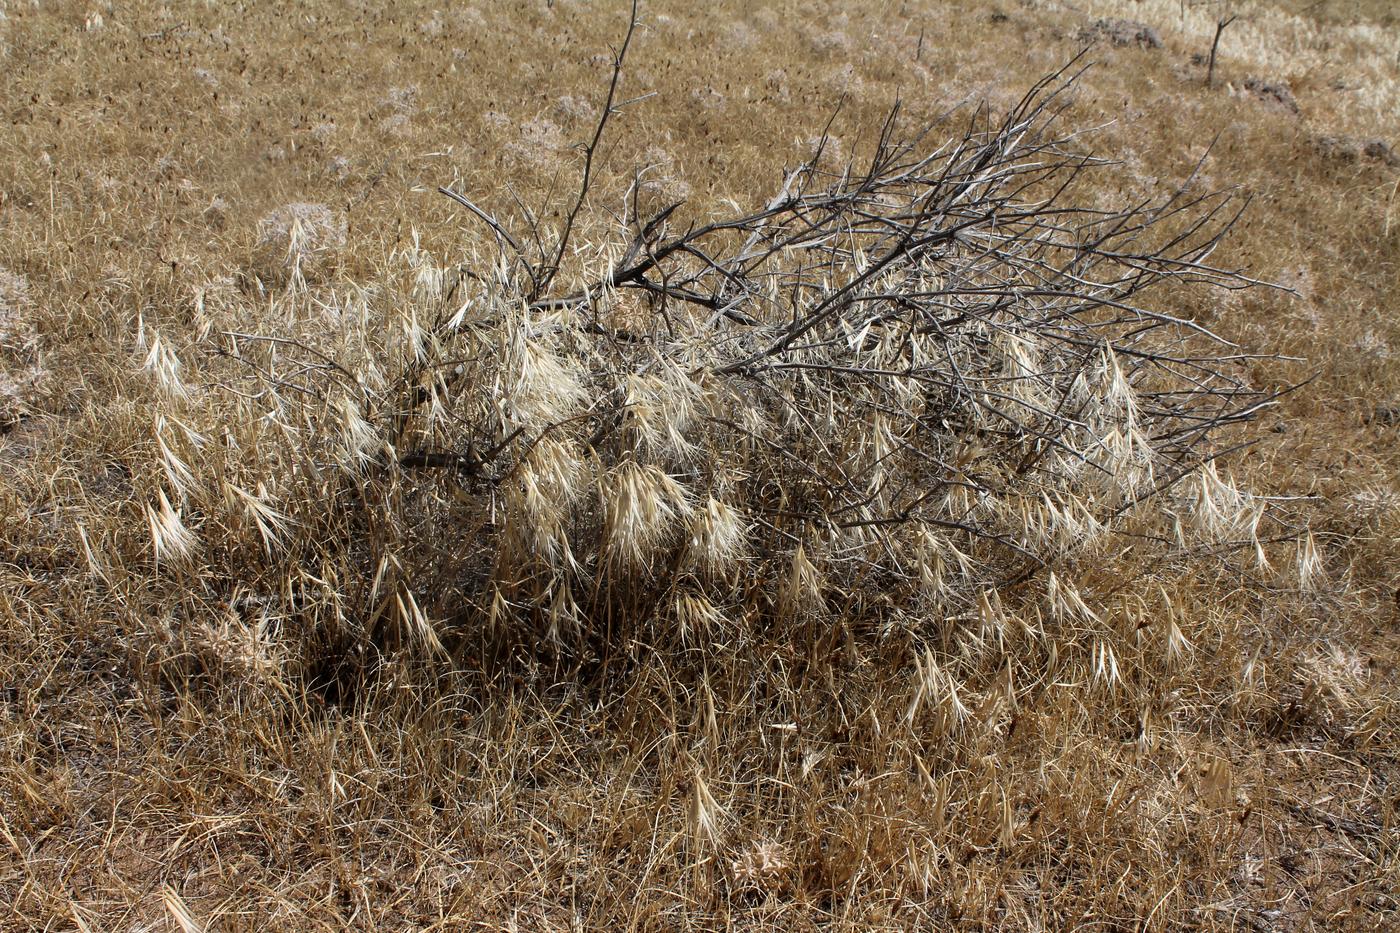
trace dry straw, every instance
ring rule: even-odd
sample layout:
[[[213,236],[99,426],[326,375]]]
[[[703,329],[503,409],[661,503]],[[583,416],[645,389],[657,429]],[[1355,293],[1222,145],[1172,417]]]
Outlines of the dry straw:
[[[1356,363],[1330,361],[1326,434],[1301,393],[1253,462],[1227,456],[1298,370],[1220,339],[1268,319],[1274,340],[1341,349],[1363,309],[1389,306],[1378,162],[1342,165],[1305,145],[1327,99],[1356,110],[1364,94],[1329,86],[1356,34],[1322,55],[1319,30],[1281,44],[1317,67],[1293,83],[1309,116],[1292,134],[1250,117],[1251,100],[1196,88],[1164,0],[1150,0],[1167,48],[1103,47],[1111,65],[1087,80],[1073,67],[992,106],[871,116],[877,81],[920,88],[916,110],[984,71],[989,55],[936,41],[943,24],[1032,45],[1022,68],[1040,68],[1089,16],[1059,5],[942,5],[925,44],[916,12],[819,2],[807,18],[733,5],[657,12],[636,36],[724,37],[736,54],[651,61],[584,107],[586,180],[511,178],[485,194],[405,191],[417,177],[487,179],[516,126],[474,136],[471,108],[511,100],[480,73],[521,91],[532,42],[585,41],[598,18],[572,4],[447,6],[416,31],[407,5],[360,17],[342,42],[334,20],[276,17],[249,5],[227,50],[215,6],[177,21],[143,2],[122,6],[91,36],[42,5],[6,22],[13,61],[116,62],[110,101],[17,71],[16,145],[54,158],[4,162],[6,262],[32,279],[18,333],[0,321],[1,380],[42,361],[57,374],[0,429],[0,652],[12,667],[0,784],[0,897],[33,928],[226,927],[984,929],[1295,927],[1384,916],[1393,852],[1384,797],[1397,714],[1382,637],[1393,602],[1388,383],[1340,378],[1383,368],[1386,331],[1377,323]],[[1313,296],[1293,310],[1238,271],[1239,197],[1205,193],[1222,166],[1267,191],[1268,249],[1249,265],[1321,242]],[[380,53],[422,89],[369,112],[300,76],[370,66]],[[80,123],[193,61],[223,77],[143,104],[142,120],[99,120],[102,164],[82,165]],[[795,166],[770,161],[802,101],[835,99],[828,78],[849,90],[845,109]],[[287,151],[253,169],[198,142],[259,121],[248,142],[286,135]],[[334,159],[303,208],[260,245],[262,203]],[[1208,166],[1180,165],[1183,112],[1229,127]],[[659,200],[686,188],[626,160],[665,134],[664,172],[688,173],[696,203]],[[707,145],[741,99],[746,109],[789,116]],[[588,66],[563,52],[529,92],[548,95]],[[677,79],[703,72],[733,85],[694,89],[702,108],[669,105]],[[1370,438],[1330,477],[1319,437]],[[1121,101],[1140,111],[1128,130],[1078,131]],[[336,109],[339,132],[317,129],[295,101]],[[446,149],[420,137],[449,122],[472,140]],[[134,162],[173,148],[154,181]],[[166,107],[206,122],[182,135]],[[252,93],[270,72],[290,93]]]

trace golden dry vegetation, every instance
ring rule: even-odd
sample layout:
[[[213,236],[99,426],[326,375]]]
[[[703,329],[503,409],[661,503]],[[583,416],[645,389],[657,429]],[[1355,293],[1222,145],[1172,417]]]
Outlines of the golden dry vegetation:
[[[744,456],[720,428],[748,402],[704,370],[707,347],[678,364],[562,337],[574,319],[536,316],[490,231],[436,188],[459,190],[511,228],[549,243],[564,223],[628,16],[620,2],[331,3],[7,3],[0,28],[0,930],[638,929],[1382,930],[1399,910],[1400,362],[1400,19],[1384,0],[1231,3],[1213,89],[1204,80],[1219,5],[1166,0],[643,3],[590,195],[558,274],[560,294],[594,280],[628,243],[618,226],[633,195],[643,215],[680,199],[675,228],[765,204],[830,129],[824,165],[867,158],[896,98],[903,128],[935,123],[933,147],[984,104],[995,117],[1091,43],[1092,67],[1065,94],[1074,147],[1113,160],[1070,191],[1075,204],[1107,210],[1191,190],[1236,189],[1251,202],[1211,262],[1287,288],[1220,289],[1166,280],[1150,306],[1234,340],[1242,378],[1271,401],[1215,442],[1232,450],[1111,523],[1009,491],[999,505],[1055,554],[1027,575],[1003,546],[935,525],[856,541],[778,517],[789,500],[756,415]],[[384,432],[407,438],[404,396],[426,406],[413,438],[460,437],[459,422],[538,437],[493,484],[383,466]],[[889,441],[882,419],[828,406],[825,438],[853,463]],[[655,307],[620,289],[596,297],[613,339],[654,324]],[[1009,470],[990,441],[953,450],[966,475]],[[1097,21],[1145,22],[1161,40],[1119,43]],[[615,389],[626,418],[577,414]],[[1010,366],[1039,360],[1033,334],[1011,340]],[[1129,412],[1113,353],[1099,372]]]

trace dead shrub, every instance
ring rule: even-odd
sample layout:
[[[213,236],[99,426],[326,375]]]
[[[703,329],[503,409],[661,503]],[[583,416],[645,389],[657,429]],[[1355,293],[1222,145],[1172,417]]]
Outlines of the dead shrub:
[[[552,235],[523,237],[458,193],[446,192],[485,223],[499,250],[492,262],[442,265],[415,247],[397,254],[398,279],[273,332],[213,332],[207,345],[148,344],[160,461],[147,486],[150,559],[219,592],[281,593],[279,632],[320,633],[435,655],[503,637],[569,653],[648,625],[684,636],[715,629],[735,605],[748,624],[791,626],[814,644],[855,625],[889,627],[905,605],[930,618],[979,615],[989,636],[1006,623],[994,589],[1048,577],[1053,614],[1087,621],[1098,618],[1056,570],[1095,552],[1122,520],[1172,535],[1193,527],[1214,543],[1255,535],[1257,507],[1208,466],[1219,434],[1268,403],[1215,335],[1146,301],[1157,285],[1245,287],[1250,281],[1208,261],[1239,213],[1228,197],[1178,192],[1158,202],[1113,211],[1081,207],[1074,193],[1096,166],[1055,118],[1075,73],[1049,77],[1001,119],[978,109],[944,142],[928,146],[929,129],[902,138],[893,112],[866,162],[829,167],[823,142],[763,206],[682,225],[677,202],[641,214],[633,197],[613,238],[575,247],[576,220],[590,200],[591,148],[580,188]],[[343,237],[343,223],[324,207],[303,205],[268,223],[296,266],[315,245]],[[1098,642],[1106,684],[1117,678],[1114,648]],[[592,146],[604,136],[612,101],[606,104]]]
[[[1288,83],[1284,80],[1267,79],[1259,77],[1248,77],[1242,86],[1246,92],[1266,105],[1272,106],[1296,115],[1301,111]]]
[[[1372,161],[1390,167],[1400,166],[1400,157],[1385,140],[1378,138],[1365,139],[1353,137],[1328,135],[1319,137],[1315,140],[1314,144],[1318,152],[1328,158],[1344,162]]]
[[[1163,42],[1155,29],[1144,23],[1123,19],[1099,19],[1080,31],[1078,38],[1082,42],[1090,42],[1105,39],[1115,46],[1133,46],[1145,49],[1159,49],[1163,47]]]

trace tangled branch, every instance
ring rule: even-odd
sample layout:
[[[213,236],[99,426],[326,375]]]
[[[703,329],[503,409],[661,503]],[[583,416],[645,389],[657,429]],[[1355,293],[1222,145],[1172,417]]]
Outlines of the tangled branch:
[[[866,161],[832,169],[819,152],[783,177],[776,194],[755,210],[683,226],[674,202],[640,217],[632,203],[601,275],[568,270],[563,258],[591,189],[629,41],[623,42],[574,202],[553,244],[531,259],[505,223],[459,194],[447,192],[492,231],[499,253],[496,276],[440,269],[416,252],[417,297],[395,340],[374,341],[370,326],[337,346],[306,337],[304,366],[290,366],[288,341],[238,343],[281,355],[261,387],[281,404],[312,410],[314,474],[346,472],[340,521],[359,519],[375,530],[371,545],[345,544],[376,579],[374,618],[397,604],[406,624],[426,618],[534,618],[553,635],[696,609],[696,599],[739,600],[772,617],[814,618],[892,605],[967,608],[989,591],[1101,546],[1113,528],[1218,456],[1225,428],[1249,420],[1273,399],[1246,381],[1247,354],[1193,319],[1168,312],[1152,293],[1198,285],[1237,289],[1257,283],[1210,260],[1244,209],[1230,194],[1197,194],[1191,181],[1163,199],[1111,210],[1086,204],[1086,184],[1105,165],[1059,124],[1082,70],[1076,62],[1039,83],[1000,120],[979,109],[947,143],[929,147],[936,126],[902,138],[899,107],[892,109]],[[379,597],[386,574],[419,602]],[[1239,531],[1249,518],[1217,519]]]

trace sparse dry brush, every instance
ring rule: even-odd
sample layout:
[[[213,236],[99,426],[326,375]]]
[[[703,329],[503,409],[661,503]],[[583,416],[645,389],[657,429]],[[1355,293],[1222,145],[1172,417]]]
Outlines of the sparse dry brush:
[[[1268,447],[1248,422],[1309,404],[1308,372],[1222,310],[1281,300],[1236,250],[1251,217],[1214,151],[1152,171],[1114,161],[1125,141],[1089,118],[1085,55],[998,106],[892,107],[864,138],[839,137],[839,112],[790,165],[774,159],[745,207],[681,168],[700,160],[644,117],[627,65],[653,26],[635,7],[595,107],[572,95],[551,113],[585,141],[572,163],[550,150],[567,131],[541,116],[502,147],[504,164],[559,177],[488,192],[425,184],[421,223],[370,244],[360,206],[387,174],[376,154],[335,164],[363,187],[340,200],[301,195],[249,212],[232,196],[188,207],[205,231],[236,231],[205,268],[161,241],[157,266],[74,271],[68,258],[0,270],[0,373],[32,374],[4,422],[0,656],[30,682],[9,689],[0,772],[0,894],[30,926],[225,928],[662,929],[1266,929],[1371,922],[1393,904],[1394,808],[1383,801],[1400,707],[1351,633],[1361,613],[1382,624],[1400,508],[1384,475],[1329,514],[1312,495],[1237,456]],[[296,114],[307,136],[277,159],[328,158],[347,132],[394,140],[420,132],[443,94],[427,80],[378,93],[363,114]],[[1107,37],[1109,54],[1166,57],[1189,41],[1098,0],[1056,34]],[[852,53],[853,15],[814,32],[788,65]],[[456,41],[457,10],[408,15],[414,42]],[[914,28],[885,39],[927,79],[935,51]],[[1262,47],[1270,20],[1249,20],[1222,44],[1222,81],[1236,79],[1229,39]],[[237,94],[235,71],[201,59],[198,94]],[[1033,29],[1030,9],[988,17],[979,5],[967,21],[985,30]],[[780,20],[735,17],[726,41],[746,48]],[[69,217],[44,236],[108,242]],[[786,96],[789,78],[766,66],[755,81]],[[1384,159],[1328,157],[1359,172],[1383,170]],[[554,5],[509,14],[550,28]],[[435,238],[448,209],[470,234]],[[161,48],[167,33],[138,28],[130,41]],[[689,101],[722,110],[726,98],[710,86]],[[1191,75],[1192,107],[1212,91]],[[69,196],[53,170],[52,203]]]

